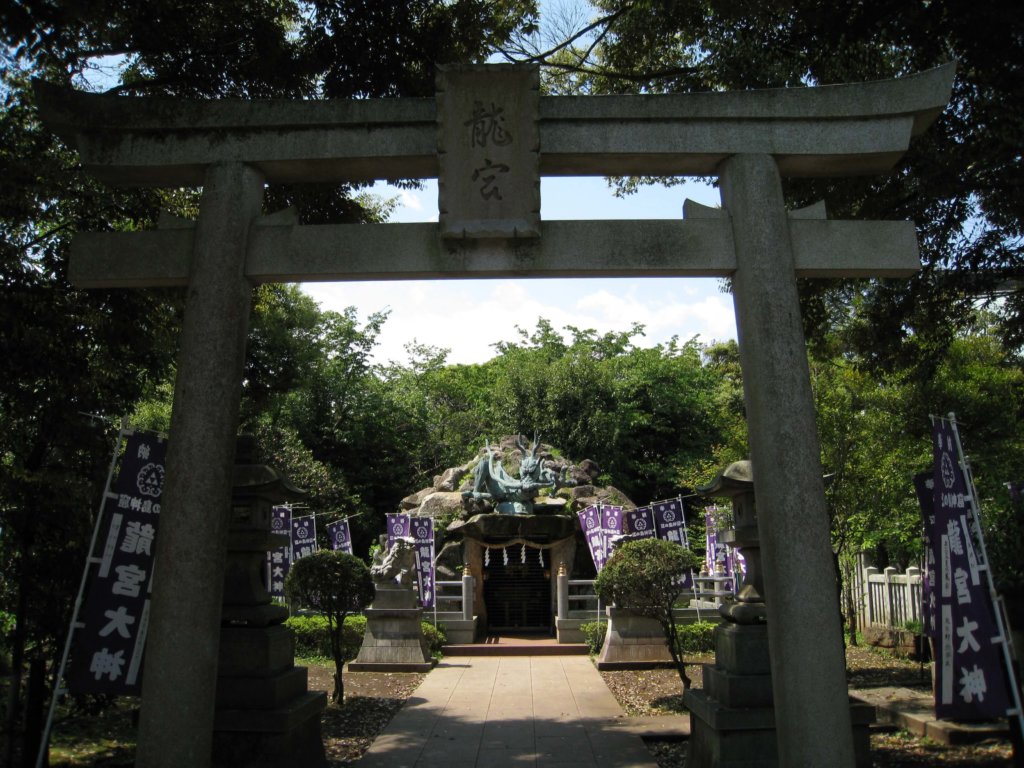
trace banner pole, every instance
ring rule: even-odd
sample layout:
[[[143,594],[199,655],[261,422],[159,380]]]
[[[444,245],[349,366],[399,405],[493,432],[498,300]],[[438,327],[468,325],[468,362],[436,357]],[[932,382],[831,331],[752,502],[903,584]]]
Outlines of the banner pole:
[[[119,455],[128,431],[128,418],[123,416],[115,443],[103,493],[100,503],[74,605],[71,619],[62,654],[54,680],[53,690],[35,764],[36,768],[42,768],[47,751],[58,697],[67,691],[61,687],[69,655],[82,604],[90,566],[100,561],[93,556],[99,529],[103,519],[103,510],[107,500]]]
[[[1012,698],[1014,709],[1006,714],[1017,722],[1018,734],[1024,733],[1024,712],[1014,670],[1012,646],[1012,642],[1001,606],[1001,599],[995,587],[981,526],[980,510],[977,498],[977,493],[969,463],[965,457],[955,415],[952,411],[948,416],[955,440],[959,459],[969,493],[969,506],[974,527],[977,533],[977,541],[983,560],[988,589],[996,622],[1000,635],[1004,670]]]

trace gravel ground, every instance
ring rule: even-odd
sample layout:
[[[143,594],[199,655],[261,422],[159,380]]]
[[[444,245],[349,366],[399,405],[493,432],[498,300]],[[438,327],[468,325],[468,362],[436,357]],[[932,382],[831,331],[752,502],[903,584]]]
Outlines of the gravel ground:
[[[949,747],[893,729],[879,727],[872,730],[871,738],[873,765],[877,768],[923,768],[927,766],[959,766],[963,768],[992,768],[1011,765],[1011,749],[1008,741],[1002,740],[967,746]],[[668,669],[639,672],[601,672],[602,677],[629,716],[678,714],[686,711],[682,704],[681,682],[676,672]],[[897,686],[926,691],[931,689],[931,667],[897,658],[891,654],[864,647],[847,649],[848,680],[851,688],[867,688],[881,686]],[[656,758],[660,768],[685,768],[685,742],[649,741],[648,746]],[[702,687],[701,668],[697,665],[686,670],[695,688]],[[708,657],[692,660],[695,665],[714,660]]]
[[[323,736],[330,766],[350,766],[368,747],[423,679],[423,674],[345,674],[345,702],[343,706],[329,705],[324,717]],[[876,768],[921,768],[938,765],[966,768],[993,768],[1012,765],[1010,744],[1004,740],[967,746],[948,747],[895,730],[875,728],[871,736],[873,764]],[[678,714],[683,711],[680,679],[672,669],[634,672],[601,672],[603,679],[629,716]],[[847,652],[848,677],[851,687],[860,688],[889,685],[926,690],[930,688],[930,667],[896,658],[889,654],[866,648],[854,648]],[[661,768],[685,768],[685,742],[660,741],[647,743]],[[310,665],[310,688],[330,692],[333,684],[331,666]],[[693,659],[687,671],[695,687],[701,687],[700,663],[711,658]]]

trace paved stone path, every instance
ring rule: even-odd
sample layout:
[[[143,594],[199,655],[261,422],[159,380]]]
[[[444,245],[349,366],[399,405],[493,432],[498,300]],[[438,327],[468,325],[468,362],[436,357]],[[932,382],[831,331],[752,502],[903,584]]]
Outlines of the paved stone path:
[[[450,657],[433,669],[358,764],[363,768],[516,768],[534,766],[549,768],[656,768],[655,761],[638,736],[621,727],[624,714],[588,657],[578,656],[498,657]]]

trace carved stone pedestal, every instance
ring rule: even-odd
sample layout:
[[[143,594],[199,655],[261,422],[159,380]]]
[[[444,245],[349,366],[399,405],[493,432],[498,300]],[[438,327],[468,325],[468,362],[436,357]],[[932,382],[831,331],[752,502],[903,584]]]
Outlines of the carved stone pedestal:
[[[776,768],[779,763],[766,625],[746,625],[725,622],[715,629],[716,663],[703,666],[703,690],[686,691],[684,702],[690,712],[691,722],[687,768]],[[871,765],[868,727],[875,719],[874,708],[858,703],[851,703],[855,760],[857,768],[867,768]]]
[[[358,657],[348,665],[349,671],[400,672],[426,672],[434,666],[421,626],[422,608],[416,606],[416,596],[412,589],[403,587],[390,588],[377,584],[375,600],[372,607],[363,611],[368,623]]]
[[[251,768],[294,765],[321,766],[325,764],[319,718],[326,705],[325,693],[307,691],[307,669],[294,666],[294,634],[288,627],[278,624],[264,627],[225,627],[221,633],[212,758],[213,765]]]
[[[597,665],[599,670],[634,669],[658,668],[673,665],[661,625],[654,619],[639,615],[628,609],[607,607],[608,627]]]
[[[777,766],[777,744],[775,731],[767,630],[766,625],[744,625],[725,623],[715,629],[716,664],[703,666],[704,690],[687,690],[684,701],[691,714],[691,732],[687,768],[740,767],[747,768]]]
[[[212,751],[212,765],[235,768],[282,768],[295,765],[317,768],[326,764],[319,721],[327,702],[324,692],[307,692],[307,669],[294,667],[294,633],[283,624],[289,613],[284,607],[273,605],[265,584],[267,554],[283,537],[270,533],[271,505],[305,495],[269,466],[254,463],[252,439],[241,437],[238,441],[225,572]]]

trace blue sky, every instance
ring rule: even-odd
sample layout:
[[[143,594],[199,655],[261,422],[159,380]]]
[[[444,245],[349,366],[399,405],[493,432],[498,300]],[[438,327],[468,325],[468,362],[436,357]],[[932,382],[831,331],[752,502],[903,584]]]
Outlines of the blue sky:
[[[600,332],[627,331],[635,322],[645,325],[645,336],[636,342],[649,347],[677,336],[684,341],[696,336],[705,342],[736,338],[735,321],[731,295],[720,292],[720,281],[714,279],[654,278],[591,279],[471,280],[305,284],[302,288],[326,309],[340,310],[355,305],[362,320],[374,311],[390,310],[375,353],[376,362],[406,361],[405,345],[412,342],[450,349],[449,363],[479,363],[494,357],[494,343],[518,338],[516,326],[532,331],[540,317],[547,319],[558,331],[568,325]],[[710,206],[720,204],[717,189],[694,182],[675,187],[651,186],[624,198],[615,198],[604,178],[544,178],[541,184],[541,219],[681,219],[683,202],[687,197]],[[542,34],[551,39],[560,38],[568,26],[576,30],[587,23],[595,11],[585,0],[540,0]],[[392,222],[437,222],[437,186],[431,180],[422,191],[397,190],[378,183],[374,191],[387,197],[399,197],[400,203]]]
[[[665,342],[675,335],[684,341],[698,335],[704,343],[736,337],[731,295],[721,292],[718,279],[661,278],[524,279],[379,282],[303,284],[302,289],[327,309],[339,310],[355,305],[361,319],[378,310],[390,310],[375,353],[375,362],[406,361],[405,345],[412,342],[450,349],[449,363],[478,363],[494,357],[493,343],[517,338],[516,326],[532,331],[541,316],[559,330],[568,325],[601,332],[628,330],[634,322],[645,325],[646,335],[637,342],[644,347]],[[708,205],[718,205],[718,190],[695,182],[668,188],[655,185],[623,198],[615,198],[603,177],[541,179],[542,219],[681,219],[683,200],[688,197]],[[386,197],[400,197],[400,206],[391,219],[396,222],[437,221],[437,184],[431,180],[421,191],[398,190],[378,183],[374,191]]]

